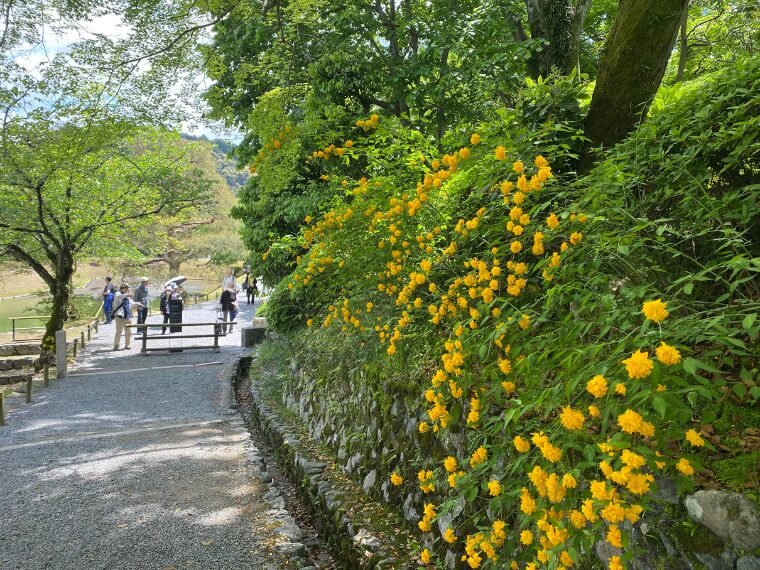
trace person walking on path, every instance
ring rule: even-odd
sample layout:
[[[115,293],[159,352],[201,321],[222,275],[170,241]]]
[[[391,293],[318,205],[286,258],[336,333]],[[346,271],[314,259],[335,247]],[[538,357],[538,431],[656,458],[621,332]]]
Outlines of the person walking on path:
[[[131,329],[125,326],[131,323],[132,315],[132,307],[133,303],[138,309],[140,304],[132,301],[129,285],[125,283],[121,283],[119,287],[119,294],[115,296],[113,316],[115,324],[114,346],[112,350],[119,350],[120,339],[123,331],[125,338],[125,349],[130,349],[131,333]]]
[[[134,295],[134,302],[143,306],[137,309],[137,324],[144,324],[147,319],[150,299],[148,286],[149,278],[147,277],[141,277],[141,284],[136,289]],[[137,330],[138,334],[145,334],[146,328],[138,328]]]
[[[166,325],[170,320],[170,300],[172,299],[172,295],[173,291],[171,287],[166,287],[164,293],[160,299],[160,310],[163,317],[163,324]],[[163,326],[161,334],[166,334],[166,326]]]
[[[234,268],[230,268],[228,274],[224,276],[222,287],[224,291],[231,287],[233,288],[236,284],[236,279],[235,275]]]
[[[248,289],[246,290],[247,302],[249,305],[253,302],[255,305],[255,296],[258,294],[257,279],[254,277],[249,285]]]
[[[229,326],[230,333],[232,329],[232,325],[227,325],[232,307],[234,290],[233,288],[225,288],[221,295],[220,302],[223,318],[223,323],[221,329],[224,334],[228,332],[227,326]]]
[[[111,316],[113,308],[113,302],[115,291],[115,286],[113,285],[111,276],[105,277],[106,283],[102,293],[103,299],[103,308],[105,321],[104,324],[110,324],[112,321]]]
[[[246,294],[247,296],[247,293],[250,287],[250,273],[248,269],[245,269],[243,282],[242,283],[242,289]]]

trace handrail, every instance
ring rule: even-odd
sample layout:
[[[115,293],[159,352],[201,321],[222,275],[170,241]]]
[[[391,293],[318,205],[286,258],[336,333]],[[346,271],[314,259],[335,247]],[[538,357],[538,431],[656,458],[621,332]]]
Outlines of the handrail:
[[[145,330],[140,336],[135,337],[141,341],[141,354],[146,356],[148,352],[163,350],[174,351],[178,351],[194,349],[206,349],[210,348],[215,351],[219,351],[219,336],[226,336],[226,332],[222,333],[222,327],[230,327],[231,332],[237,321],[216,321],[201,323],[151,323],[127,324],[124,328],[133,329],[164,328],[168,326],[177,328],[207,326],[213,326],[213,334],[198,334],[174,336],[156,335],[149,335]],[[195,346],[191,346],[179,348],[174,347],[158,348],[147,348],[147,339],[181,340],[186,338],[214,338],[213,345]]]

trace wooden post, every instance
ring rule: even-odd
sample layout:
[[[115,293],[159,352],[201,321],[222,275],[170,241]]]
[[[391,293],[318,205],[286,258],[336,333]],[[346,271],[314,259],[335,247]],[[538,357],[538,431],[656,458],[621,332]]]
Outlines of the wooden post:
[[[15,342],[16,340],[15,322],[15,318],[11,318],[12,326],[12,342]]]
[[[73,342],[73,358],[76,358],[77,354],[77,351],[78,339],[75,338]]]
[[[33,381],[32,378],[28,378],[26,382],[26,402],[31,404],[32,400],[32,385]]]
[[[5,397],[4,388],[0,387],[0,426],[5,426]]]
[[[56,353],[56,375],[57,379],[65,378],[67,374],[67,361],[66,334],[65,330],[60,330],[55,333]]]
[[[81,332],[81,349],[84,350],[85,348],[85,334],[83,329]]]
[[[44,365],[44,387],[49,387],[49,364],[46,362]]]
[[[87,328],[87,337],[88,343],[91,339],[91,325],[88,325]]]
[[[95,333],[98,333],[98,329],[99,323],[97,317],[94,322],[94,327]]]
[[[219,351],[219,338],[220,328],[221,328],[219,324],[214,324],[214,343],[213,347],[215,351]]]
[[[141,354],[143,355],[147,355],[147,341],[148,331],[148,327],[144,328],[141,343]]]

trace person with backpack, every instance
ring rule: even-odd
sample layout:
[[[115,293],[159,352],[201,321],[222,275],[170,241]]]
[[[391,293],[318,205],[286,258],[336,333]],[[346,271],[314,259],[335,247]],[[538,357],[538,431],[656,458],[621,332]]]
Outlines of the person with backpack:
[[[228,331],[228,326],[231,333],[232,329],[232,325],[227,325],[231,313],[233,309],[232,305],[234,301],[234,288],[230,287],[231,288],[225,288],[220,297],[220,306],[222,313],[222,325],[221,330],[225,335]]]
[[[137,324],[144,324],[147,319],[149,309],[150,295],[148,285],[149,279],[147,276],[141,278],[141,284],[135,289],[134,298],[135,303],[141,305],[141,308],[137,308]],[[137,328],[137,334],[147,334],[145,328]]]
[[[104,324],[110,324],[112,321],[111,315],[113,308],[113,302],[115,291],[115,286],[113,285],[111,276],[105,277],[106,283],[102,293],[103,300]]]
[[[129,351],[131,338],[131,329],[126,326],[131,323],[133,305],[137,309],[142,308],[141,304],[131,300],[130,286],[126,283],[121,283],[119,287],[119,293],[114,298],[114,309],[111,316],[115,324],[114,351],[118,351],[122,332],[124,333],[125,339],[125,349]]]

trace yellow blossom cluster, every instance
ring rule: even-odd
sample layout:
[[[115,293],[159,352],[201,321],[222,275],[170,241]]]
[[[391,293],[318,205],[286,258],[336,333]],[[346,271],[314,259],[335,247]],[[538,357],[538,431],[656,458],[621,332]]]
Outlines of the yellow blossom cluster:
[[[559,210],[549,197],[540,197],[553,175],[547,160],[538,155],[531,164],[510,157],[506,146],[487,147],[478,133],[471,135],[468,145],[437,158],[421,161],[419,180],[402,190],[381,179],[360,179],[348,202],[306,222],[302,237],[306,253],[290,278],[290,289],[319,285],[320,277],[336,279],[346,274],[368,286],[353,292],[342,288],[329,305],[305,317],[336,334],[356,335],[390,359],[402,360],[422,334],[441,339],[429,361],[429,384],[422,388],[424,415],[416,426],[422,440],[449,431],[464,435],[465,448],[448,449],[440,459],[424,458],[416,479],[425,499],[419,530],[437,536],[470,567],[569,568],[577,565],[578,541],[589,532],[619,548],[625,543],[626,526],[639,520],[656,474],[692,475],[696,469],[686,457],[665,456],[648,397],[633,398],[646,390],[654,394],[668,382],[653,372],[682,362],[679,350],[660,339],[659,347],[626,346],[627,359],[617,360],[614,369],[591,370],[574,392],[568,390],[563,404],[546,410],[530,401],[537,380],[528,373],[537,356],[529,351],[531,338],[549,325],[532,299],[558,282],[594,233],[586,213]],[[447,203],[449,187],[475,163],[501,169],[471,208],[451,211],[451,224],[436,210]],[[488,509],[478,508],[466,524],[455,521],[439,533],[432,527],[445,500],[467,496],[466,504],[488,500]],[[669,316],[665,301],[645,301],[642,311],[646,318],[660,324]],[[686,447],[705,445],[697,429],[682,433]],[[389,476],[394,487],[404,485],[403,464]],[[419,556],[424,564],[433,561],[433,537]],[[577,468],[579,454],[592,458],[593,468]],[[575,441],[586,442],[584,454],[569,451]],[[377,127],[371,118],[356,125],[367,130]],[[609,567],[623,568],[622,558],[611,557]],[[366,247],[350,249],[344,244],[362,241]],[[520,466],[507,474],[505,465]]]

